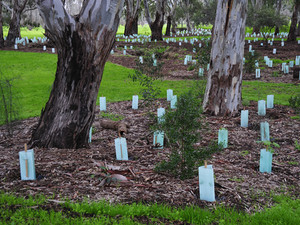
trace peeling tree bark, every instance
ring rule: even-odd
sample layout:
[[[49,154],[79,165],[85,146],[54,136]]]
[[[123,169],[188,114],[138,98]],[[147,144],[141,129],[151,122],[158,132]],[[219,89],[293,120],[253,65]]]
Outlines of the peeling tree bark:
[[[7,46],[11,46],[15,44],[15,39],[19,37],[20,37],[20,27],[21,15],[28,1],[29,0],[15,0],[14,3],[12,13],[12,17],[9,26],[8,37],[7,35],[6,44]]]
[[[295,0],[295,2],[293,14],[291,20],[291,24],[287,40],[289,42],[296,42],[297,32],[298,13],[300,9],[300,0]]]
[[[127,36],[135,34],[137,34],[138,13],[140,8],[140,0],[136,0],[136,4],[134,6],[134,0],[125,0],[126,6],[126,19],[125,30],[124,35]]]
[[[104,66],[113,45],[123,6],[124,0],[88,0],[84,1],[80,14],[73,18],[65,10],[62,2],[54,0],[38,0],[37,4],[41,15],[45,23],[45,28],[48,32],[50,40],[57,46],[58,58],[56,76],[50,96],[45,108],[42,112],[37,126],[33,133],[29,144],[40,147],[77,148],[88,147],[88,140],[89,130],[94,119],[97,96],[102,77]]]
[[[2,9],[2,0],[0,0],[0,48],[3,48],[4,46],[3,29],[3,24]]]
[[[145,16],[148,23],[150,27],[152,35],[151,36],[151,40],[163,40],[162,30],[164,23],[165,6],[166,0],[156,0],[156,4],[155,19],[156,20],[152,21],[150,14],[148,3],[148,0],[144,0],[145,12]]]
[[[232,116],[236,115],[241,104],[241,92],[242,76],[244,51],[245,29],[246,14],[247,8],[247,0],[221,0],[218,2],[217,13],[214,26],[214,34],[212,42],[212,46],[210,64],[206,89],[203,105],[204,112],[215,115],[228,115]]]

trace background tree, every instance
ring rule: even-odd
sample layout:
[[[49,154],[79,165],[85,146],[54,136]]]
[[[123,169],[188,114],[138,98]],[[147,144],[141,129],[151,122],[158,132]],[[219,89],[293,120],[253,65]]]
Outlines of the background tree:
[[[262,8],[255,12],[254,13],[255,9],[251,7],[250,7],[247,20],[247,25],[258,29],[258,32],[261,32],[263,36],[265,44],[265,48],[268,48],[268,39],[273,30],[276,26],[280,27],[288,24],[286,17],[282,15],[277,15],[276,10],[273,5],[264,5]]]
[[[295,0],[294,3],[294,8],[291,20],[291,23],[289,32],[288,36],[287,41],[292,42],[296,42],[297,32],[298,15],[298,13],[300,10],[300,0]]]
[[[192,17],[192,21],[197,25],[203,24],[202,25],[214,24],[216,15],[217,4],[217,0],[207,0],[203,2],[203,3],[199,1],[193,1],[193,7],[191,7],[192,13],[191,11]]]
[[[3,48],[4,46],[3,29],[3,24],[2,9],[2,0],[0,0],[0,48]]]
[[[177,4],[177,0],[171,0],[167,1],[167,13],[168,11],[167,17],[167,21],[166,34],[164,35],[169,36],[170,36],[171,30],[171,25],[172,27],[172,33],[175,33],[176,31],[176,26],[175,17]]]
[[[154,40],[163,40],[162,37],[162,30],[164,23],[165,8],[166,0],[156,0],[156,4],[155,17],[154,22],[152,19],[150,15],[149,5],[148,2],[150,0],[144,0],[145,12],[145,16],[151,30],[151,39]]]
[[[84,1],[80,13],[76,16],[70,16],[66,11],[61,1],[53,0],[38,0],[37,4],[41,15],[45,23],[45,29],[48,30],[48,38],[56,45],[58,57],[56,76],[50,96],[45,108],[42,112],[37,126],[33,132],[30,142],[32,146],[44,147],[48,148],[52,147],[63,148],[77,148],[88,147],[88,133],[94,119],[97,97],[105,64],[115,40],[115,37],[118,27],[124,0],[88,0]]]
[[[21,15],[28,1],[29,0],[14,0],[13,5],[11,20],[10,21],[8,35],[6,40],[6,44],[7,46],[11,46],[14,45],[15,41],[16,38],[20,37],[20,27]]]
[[[208,75],[207,84],[203,104],[204,112],[215,115],[229,115],[233,116],[237,114],[240,106],[241,106],[241,91],[244,50],[245,28],[247,4],[247,0],[234,1],[230,0],[218,0],[217,10],[214,28],[214,34],[212,42],[210,65],[210,69]]]
[[[138,32],[138,18],[140,7],[140,0],[125,0],[126,8],[126,17],[125,30],[124,35],[127,36],[131,35],[139,33]]]

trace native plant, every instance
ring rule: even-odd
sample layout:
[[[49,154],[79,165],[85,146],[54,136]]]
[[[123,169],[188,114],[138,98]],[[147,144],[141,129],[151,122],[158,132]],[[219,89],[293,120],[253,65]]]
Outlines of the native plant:
[[[258,141],[258,143],[261,143],[266,149],[266,151],[268,151],[272,153],[274,153],[275,149],[273,148],[278,148],[281,146],[275,142],[267,141]]]
[[[299,120],[300,118],[300,93],[296,94],[298,95],[294,95],[290,97],[288,101],[289,101],[289,103],[290,107],[291,107],[296,111],[294,112],[299,113]]]
[[[161,162],[157,165],[155,170],[158,172],[167,172],[173,176],[177,176],[181,179],[185,179],[192,178],[196,173],[198,166],[213,153],[221,150],[220,146],[215,143],[209,147],[200,149],[194,146],[196,143],[200,141],[200,130],[204,127],[202,121],[201,97],[199,98],[198,92],[191,90],[179,96],[175,110],[168,110],[164,116],[164,122],[157,124],[153,129],[158,129],[164,132],[169,142],[169,147],[171,148],[171,152],[167,161],[165,160]]]
[[[135,82],[139,82],[141,89],[140,93],[142,96],[142,102],[145,106],[149,106],[159,95],[161,91],[160,90],[159,88],[155,86],[155,80],[159,79],[163,76],[161,72],[163,63],[159,61],[155,58],[156,54],[154,53],[161,52],[158,50],[156,51],[145,51],[142,60],[140,58],[136,60],[136,67],[133,74],[129,74],[129,78],[131,78]]]
[[[14,125],[14,121],[18,120],[19,119],[19,115],[20,105],[18,102],[18,96],[16,91],[17,90],[13,88],[13,84],[16,79],[18,79],[18,77],[8,77],[2,74],[1,70],[0,72],[0,124],[5,124],[8,136],[12,136],[13,132]]]
[[[252,52],[248,52],[245,56],[244,71],[248,73],[252,73],[255,72],[256,68],[256,62],[258,62],[260,58],[260,54],[256,51]]]

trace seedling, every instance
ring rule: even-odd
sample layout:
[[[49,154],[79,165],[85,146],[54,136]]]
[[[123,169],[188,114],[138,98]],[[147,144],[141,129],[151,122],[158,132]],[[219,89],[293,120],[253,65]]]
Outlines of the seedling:
[[[274,148],[278,148],[281,146],[275,142],[267,141],[259,141],[256,143],[262,143],[264,146],[267,152],[268,151],[272,153],[274,153],[275,149],[274,151]]]

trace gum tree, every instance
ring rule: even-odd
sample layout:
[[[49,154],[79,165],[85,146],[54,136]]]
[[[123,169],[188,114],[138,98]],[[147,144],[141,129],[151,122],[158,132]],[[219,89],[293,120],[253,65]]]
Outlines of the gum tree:
[[[105,63],[114,44],[116,32],[118,27],[124,0],[85,0],[79,14],[73,17],[68,14],[60,0],[37,0],[38,7],[45,24],[45,28],[49,39],[56,45],[58,56],[57,69],[53,86],[49,99],[45,107],[42,111],[38,124],[31,137],[30,144],[37,147],[77,148],[88,147],[88,133],[94,119],[97,96],[102,78]]]
[[[140,8],[140,0],[125,0],[126,10],[126,19],[124,35],[127,36],[138,33],[138,16]]]
[[[298,16],[300,9],[300,0],[295,0],[294,3],[294,8],[291,20],[291,24],[288,36],[287,41],[292,42],[296,42],[297,32],[297,26]]]
[[[155,17],[154,22],[152,19],[150,14],[148,2],[150,0],[144,0],[145,12],[145,16],[148,23],[150,27],[151,31],[151,39],[154,40],[163,40],[162,37],[162,30],[164,23],[165,8],[166,0],[156,0],[156,4]]]
[[[242,76],[244,51],[245,29],[246,14],[247,8],[247,0],[220,0],[218,3],[214,29],[214,36],[213,36],[211,53],[210,66],[203,105],[204,112],[215,115],[227,115],[232,116],[236,115],[241,104],[241,92]]]

